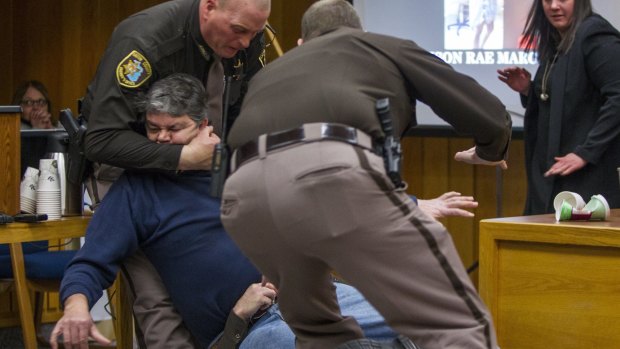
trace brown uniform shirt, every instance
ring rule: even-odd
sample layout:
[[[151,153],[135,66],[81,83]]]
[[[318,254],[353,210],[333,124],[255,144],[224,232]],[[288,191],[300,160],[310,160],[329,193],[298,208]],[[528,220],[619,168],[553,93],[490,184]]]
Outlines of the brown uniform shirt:
[[[395,134],[400,136],[410,127],[415,125],[415,102],[420,101],[430,106],[437,115],[454,127],[457,132],[475,138],[478,155],[485,160],[496,161],[502,159],[507,149],[511,132],[511,120],[502,102],[471,78],[458,72],[435,56],[410,41],[349,28],[341,28],[312,39],[269,64],[256,75],[251,82],[239,116],[232,128],[228,141],[233,149],[263,134],[296,127],[305,123],[328,122],[345,124],[362,130],[374,137],[382,136],[381,127],[374,106],[377,99],[389,97]]]

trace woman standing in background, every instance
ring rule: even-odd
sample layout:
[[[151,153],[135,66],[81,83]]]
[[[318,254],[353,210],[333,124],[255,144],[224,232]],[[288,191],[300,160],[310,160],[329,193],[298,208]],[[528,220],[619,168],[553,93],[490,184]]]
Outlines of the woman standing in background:
[[[499,79],[521,94],[521,100],[526,110],[524,123],[526,168],[528,184],[525,214],[539,214],[553,212],[553,199],[557,193],[567,190],[579,193],[587,201],[592,195],[601,194],[606,198],[612,208],[620,207],[620,191],[617,169],[620,165],[620,54],[620,34],[606,19],[592,12],[591,0],[535,0],[530,9],[523,34],[526,51],[537,50],[540,64],[533,81],[529,72],[523,68],[517,67],[498,70]]]
[[[48,92],[45,86],[40,82],[36,80],[29,80],[18,86],[13,97],[13,104],[22,106],[21,125],[22,129],[48,129],[56,127],[52,124],[51,112],[51,104]]]

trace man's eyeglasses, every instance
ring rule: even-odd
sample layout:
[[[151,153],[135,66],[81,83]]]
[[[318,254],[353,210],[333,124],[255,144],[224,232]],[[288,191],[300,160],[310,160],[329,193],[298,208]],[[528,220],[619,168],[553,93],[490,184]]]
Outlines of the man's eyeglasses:
[[[21,105],[24,106],[30,106],[28,107],[37,106],[47,106],[48,102],[46,99],[39,99],[37,100],[25,100],[21,101]]]

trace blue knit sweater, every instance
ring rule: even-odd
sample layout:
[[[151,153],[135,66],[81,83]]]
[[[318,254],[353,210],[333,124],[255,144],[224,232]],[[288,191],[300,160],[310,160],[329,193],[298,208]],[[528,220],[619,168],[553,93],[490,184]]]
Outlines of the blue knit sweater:
[[[220,220],[220,201],[208,195],[211,179],[205,172],[187,172],[180,174],[134,174],[126,172],[112,187],[95,213],[86,233],[86,242],[66,270],[62,283],[60,294],[62,303],[72,294],[80,293],[87,296],[91,308],[102,295],[102,290],[110,286],[123,260],[141,248],[158,271],[177,309],[190,331],[203,347],[207,346],[216,335],[223,329],[230,310],[249,285],[260,280],[260,274],[242,254],[224,230]]]

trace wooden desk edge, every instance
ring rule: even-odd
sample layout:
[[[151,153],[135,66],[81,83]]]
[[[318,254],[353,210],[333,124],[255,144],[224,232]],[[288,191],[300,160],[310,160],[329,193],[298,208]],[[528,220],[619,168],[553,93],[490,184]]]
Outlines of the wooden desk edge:
[[[620,247],[620,223],[616,222],[581,222],[577,223],[569,222],[539,223],[535,222],[496,220],[482,220],[479,225],[480,237],[480,254],[484,248],[492,248],[496,242],[492,244],[488,240],[483,246],[483,241],[490,239],[491,241],[519,241],[536,242],[560,244],[568,244],[598,246],[616,247]]]
[[[54,221],[48,221],[33,223],[11,223],[0,225],[0,243],[10,243],[23,242],[69,238],[84,236],[87,227],[92,216],[77,216],[75,217],[67,217]]]

